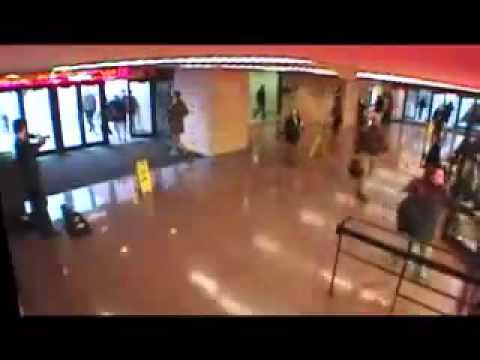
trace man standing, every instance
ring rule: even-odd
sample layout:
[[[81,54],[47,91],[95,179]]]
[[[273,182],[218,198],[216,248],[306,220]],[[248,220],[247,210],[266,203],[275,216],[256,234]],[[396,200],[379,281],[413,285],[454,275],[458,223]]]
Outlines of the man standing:
[[[40,230],[43,236],[50,237],[57,234],[52,224],[47,208],[47,198],[42,186],[40,169],[36,159],[40,147],[44,145],[48,137],[38,136],[28,134],[26,121],[23,119],[18,119],[13,122],[13,128],[15,135],[15,158],[22,174],[26,198],[30,201],[32,212],[30,216],[30,220],[35,227]],[[38,138],[39,143],[30,143],[29,139]]]
[[[180,141],[180,137],[184,130],[184,118],[188,115],[189,111],[182,98],[180,91],[174,91],[174,101],[172,105],[169,110],[169,114],[168,118],[170,130],[171,135],[173,144],[170,151],[170,155],[176,155],[179,150],[183,151]]]
[[[260,112],[261,114],[262,120],[265,120],[266,116],[266,108],[265,106],[266,100],[265,85],[262,84],[258,90],[256,94],[256,97],[257,107],[254,112],[254,118],[256,118],[257,117]]]

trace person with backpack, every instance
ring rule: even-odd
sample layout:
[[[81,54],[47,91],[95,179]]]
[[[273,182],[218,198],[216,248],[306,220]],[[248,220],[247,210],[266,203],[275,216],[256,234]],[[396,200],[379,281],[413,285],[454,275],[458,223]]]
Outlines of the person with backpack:
[[[365,193],[365,186],[366,178],[372,175],[374,171],[377,157],[386,152],[388,147],[386,142],[384,133],[381,127],[382,112],[381,111],[381,103],[377,102],[373,108],[369,110],[367,117],[367,121],[360,125],[355,141],[355,152],[357,155],[352,161],[350,165],[350,173],[356,180],[356,195],[359,200],[363,202],[369,201]],[[358,169],[353,169],[354,166]]]
[[[290,115],[286,119],[284,123],[284,133],[286,145],[286,161],[288,165],[294,166],[297,161],[297,146],[300,140],[303,130],[304,125],[299,113],[298,109],[293,108]]]
[[[180,91],[174,91],[174,101],[172,105],[169,110],[168,119],[173,146],[171,146],[170,154],[173,155],[181,151],[185,151],[181,143],[180,137],[184,130],[184,118],[188,115],[189,111],[185,103],[181,97]]]
[[[427,258],[431,256],[431,247],[428,245],[442,236],[449,210],[455,205],[450,198],[445,183],[445,172],[443,168],[436,166],[427,166],[423,177],[412,180],[404,190],[408,194],[400,203],[397,209],[397,230],[402,233],[406,234],[409,241],[412,241],[412,252]],[[424,265],[415,264],[413,271],[415,278],[427,281],[428,273]]]

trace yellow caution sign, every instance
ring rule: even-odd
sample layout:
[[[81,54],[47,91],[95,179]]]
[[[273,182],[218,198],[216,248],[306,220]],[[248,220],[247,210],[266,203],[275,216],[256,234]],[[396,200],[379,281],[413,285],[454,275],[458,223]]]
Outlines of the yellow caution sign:
[[[153,192],[153,184],[150,171],[148,161],[145,159],[135,161],[135,171],[136,179],[139,189],[142,194],[149,193]]]

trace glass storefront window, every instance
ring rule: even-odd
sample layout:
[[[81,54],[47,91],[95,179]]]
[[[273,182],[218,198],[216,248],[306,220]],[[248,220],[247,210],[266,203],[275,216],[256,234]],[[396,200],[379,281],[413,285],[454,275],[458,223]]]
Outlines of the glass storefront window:
[[[101,125],[102,121],[100,107],[100,92],[99,85],[81,85],[82,109],[83,114],[82,115],[85,132],[85,139],[87,144],[102,142],[103,138]]]
[[[450,128],[454,126],[457,117],[459,106],[459,96],[453,93],[447,93],[445,97],[445,102],[447,105],[450,104],[452,105],[452,110],[449,117],[447,125]]]
[[[439,93],[435,93],[433,96],[432,106],[431,113],[431,119],[437,109],[445,104],[445,94]]]
[[[408,90],[407,95],[407,97],[405,107],[405,119],[408,121],[415,121],[417,96],[418,95],[416,90]]]
[[[48,89],[43,88],[41,89],[33,89],[23,90],[24,105],[25,113],[28,129],[30,133],[45,136],[49,136],[44,146],[39,150],[43,152],[56,149],[53,130],[52,117],[50,106],[50,102]]]
[[[467,125],[465,116],[470,113],[474,110],[473,107],[475,102],[475,98],[469,98],[463,97],[461,101],[460,108],[458,127],[466,127],[466,124]]]
[[[72,85],[68,87],[61,87],[57,88],[58,101],[61,125],[63,143],[65,148],[77,146],[82,144],[80,125],[78,115],[78,104],[76,87]]]
[[[396,88],[392,93],[393,103],[392,120],[396,120],[399,121],[403,119],[403,109],[405,98],[405,90],[401,88]]]
[[[20,117],[20,111],[19,107],[18,96],[15,91],[9,91],[7,92],[1,92],[0,95],[0,152],[9,152],[13,151],[13,147],[14,135],[12,127],[12,121]]]
[[[130,100],[131,110],[129,114],[133,117],[131,119],[131,134],[152,134],[152,121],[151,104],[150,83],[146,81],[142,82],[132,81],[129,83],[130,91]]]
[[[416,110],[415,119],[420,122],[426,122],[428,119],[432,93],[431,91],[425,90],[424,91],[423,89],[418,91],[418,97],[416,105]]]

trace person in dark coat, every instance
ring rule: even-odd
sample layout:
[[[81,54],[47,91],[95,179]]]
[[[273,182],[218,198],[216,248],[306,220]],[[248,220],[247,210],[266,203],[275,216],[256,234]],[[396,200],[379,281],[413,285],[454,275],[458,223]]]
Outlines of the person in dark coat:
[[[185,103],[181,97],[180,91],[174,91],[174,101],[172,105],[169,110],[169,114],[168,119],[173,145],[171,148],[171,156],[179,151],[184,151],[183,147],[180,140],[180,136],[184,131],[184,118],[188,115],[189,111]]]
[[[254,112],[254,118],[256,118],[260,112],[262,120],[265,120],[266,116],[266,96],[265,85],[262,84],[258,90],[256,94],[256,100],[257,106]]]
[[[421,120],[424,110],[426,107],[427,106],[425,97],[422,97],[419,101],[417,105],[418,109],[418,119]]]
[[[131,137],[137,131],[136,126],[140,121],[139,116],[139,107],[137,99],[132,95],[131,90],[127,96],[126,90],[122,90],[122,100],[125,106],[126,112],[129,117],[129,130]]]
[[[455,182],[452,187],[452,192],[455,197],[461,200],[468,199],[473,199],[476,208],[480,207],[480,186],[474,183],[477,181],[476,176],[480,171],[480,139],[478,134],[474,133],[470,133],[462,142],[456,150],[452,162],[453,163],[457,164],[456,177]]]
[[[83,111],[84,111],[87,122],[89,125],[89,132],[95,132],[95,128],[93,120],[94,115],[97,109],[97,103],[96,99],[94,95],[90,93],[87,93],[84,97],[82,103],[83,101]]]
[[[435,134],[432,139],[432,145],[426,157],[425,161],[425,165],[428,166],[435,166],[440,167],[441,165],[441,148],[440,139]]]
[[[338,89],[334,99],[334,103],[332,109],[332,119],[333,117],[332,126],[332,131],[334,136],[337,136],[339,132],[340,126],[341,128],[343,118],[342,117],[342,99],[340,89]]]
[[[410,239],[414,241],[411,251],[427,258],[431,256],[431,247],[427,245],[435,239],[439,239],[442,235],[448,213],[455,205],[448,193],[445,183],[445,172],[441,167],[435,166],[427,166],[423,177],[412,180],[404,190],[409,195],[401,202],[397,211],[397,222],[398,230],[407,234]],[[415,264],[414,275],[422,280],[426,280],[428,275],[426,269],[423,265],[419,266]]]
[[[16,162],[20,170],[25,191],[26,199],[30,201],[32,212],[30,216],[31,222],[46,238],[57,234],[52,224],[47,208],[47,198],[42,184],[40,168],[36,158],[39,150],[45,143],[48,137],[35,136],[28,133],[26,120],[22,119],[16,119],[13,123],[13,129],[15,134],[14,153]],[[29,143],[32,138],[39,138],[39,143]]]
[[[357,154],[361,167],[363,170],[363,175],[358,177],[356,180],[357,182],[356,195],[359,200],[363,202],[369,201],[364,191],[365,185],[366,177],[372,175],[375,168],[376,158],[387,151],[388,148],[383,129],[381,127],[381,117],[382,113],[378,110],[382,108],[376,104],[368,113],[367,120],[359,130],[355,142],[355,153]]]
[[[387,91],[383,96],[384,99],[383,110],[382,124],[386,126],[390,125],[393,111],[393,99],[392,95],[390,91]]]
[[[297,109],[295,107],[291,112],[291,113],[286,119],[284,123],[284,132],[286,144],[286,159],[288,164],[293,165],[296,163],[297,151],[297,146],[300,140],[303,130],[303,122]]]
[[[432,135],[438,137],[442,143],[443,137],[443,130],[446,123],[448,123],[449,118],[452,110],[453,110],[453,105],[451,102],[447,105],[440,105],[435,111],[433,117],[433,124],[434,126]]]
[[[126,143],[127,141],[126,126],[126,122],[127,108],[124,102],[120,96],[116,95],[113,100],[109,101],[108,107],[111,119],[113,121],[116,132],[120,142]]]

